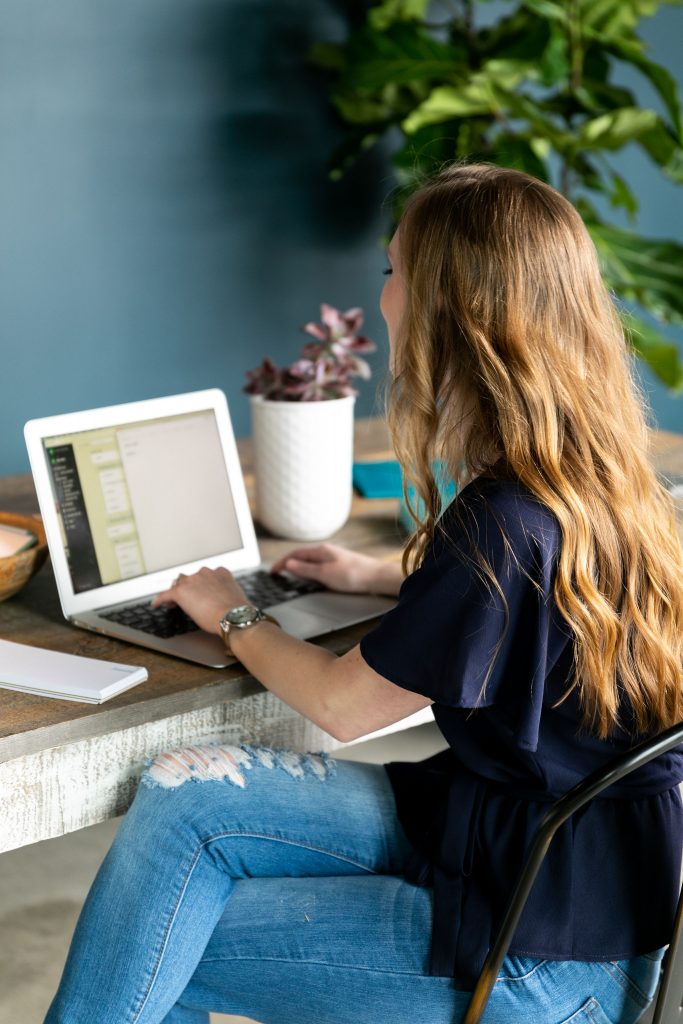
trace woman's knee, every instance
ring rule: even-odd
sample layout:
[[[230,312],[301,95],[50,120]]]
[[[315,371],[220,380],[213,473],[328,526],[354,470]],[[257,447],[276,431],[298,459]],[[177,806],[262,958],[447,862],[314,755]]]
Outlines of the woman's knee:
[[[335,763],[322,754],[297,753],[246,744],[231,744],[190,746],[163,751],[147,761],[132,805],[128,813],[128,827],[159,836],[170,834],[196,838],[228,831],[239,831],[258,822],[263,825],[282,813],[282,807],[291,807],[293,799],[292,790],[301,781],[315,787],[336,773]]]

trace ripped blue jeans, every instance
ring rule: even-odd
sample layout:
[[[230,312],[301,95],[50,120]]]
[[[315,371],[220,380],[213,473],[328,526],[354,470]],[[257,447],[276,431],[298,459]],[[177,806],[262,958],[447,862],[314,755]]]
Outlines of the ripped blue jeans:
[[[209,1024],[208,1011],[242,1015],[265,1024],[458,1024],[470,998],[448,978],[428,976],[432,905],[431,890],[407,884],[400,876],[409,848],[397,818],[392,790],[383,767],[244,745],[195,747],[163,753],[147,765],[134,800],[97,875],[80,916],[59,987],[44,1024]],[[485,1024],[633,1024],[649,1001],[659,972],[659,953],[616,963],[560,962],[508,956],[490,1001]]]

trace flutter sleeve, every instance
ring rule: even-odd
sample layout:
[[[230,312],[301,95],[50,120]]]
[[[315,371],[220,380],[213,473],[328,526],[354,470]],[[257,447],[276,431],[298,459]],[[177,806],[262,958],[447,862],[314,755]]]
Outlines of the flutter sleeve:
[[[379,625],[361,640],[360,651],[368,665],[391,682],[453,708],[473,708],[504,704],[523,725],[522,745],[535,750],[545,679],[568,643],[568,634],[554,613],[553,580],[560,539],[559,525],[549,510],[516,481],[473,481],[442,515],[443,535],[439,530],[420,567],[404,580],[396,606],[385,614]],[[505,605],[496,587],[488,583],[474,556],[476,548],[488,559],[507,603],[507,630]],[[503,641],[485,686],[484,682],[497,644]]]

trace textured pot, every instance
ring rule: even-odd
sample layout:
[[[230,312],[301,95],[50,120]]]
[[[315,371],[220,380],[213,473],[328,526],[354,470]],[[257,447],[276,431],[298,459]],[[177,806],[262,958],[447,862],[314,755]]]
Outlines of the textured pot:
[[[294,402],[265,400],[262,396],[250,396],[257,516],[260,523],[276,536],[306,541],[328,538],[345,523],[350,513],[352,495],[353,419],[355,396],[320,401]]]

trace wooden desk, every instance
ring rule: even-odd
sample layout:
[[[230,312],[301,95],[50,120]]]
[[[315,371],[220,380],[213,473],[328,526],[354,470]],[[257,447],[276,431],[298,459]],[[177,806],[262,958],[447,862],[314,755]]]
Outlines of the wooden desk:
[[[21,593],[0,605],[0,634],[3,638],[72,653],[147,666],[149,681],[103,704],[94,706],[0,690],[0,852],[87,826],[124,812],[131,800],[145,760],[168,748],[199,743],[248,741],[300,750],[333,750],[341,745],[270,694],[238,665],[225,669],[205,668],[71,627],[63,618],[49,561]],[[400,560],[403,536],[397,522],[397,500],[369,500],[354,496],[350,520],[334,537],[334,542],[390,560]],[[393,458],[384,422],[370,418],[356,421],[355,458]],[[30,476],[0,479],[0,509],[32,513],[38,506]],[[654,434],[653,460],[660,471],[683,475],[683,435]],[[374,623],[365,623],[334,632],[318,641],[328,649],[341,654],[355,645]],[[258,531],[262,557],[269,562],[292,548],[292,542],[274,539]],[[237,442],[251,500],[253,496],[250,441]],[[426,720],[423,711],[396,727]]]

